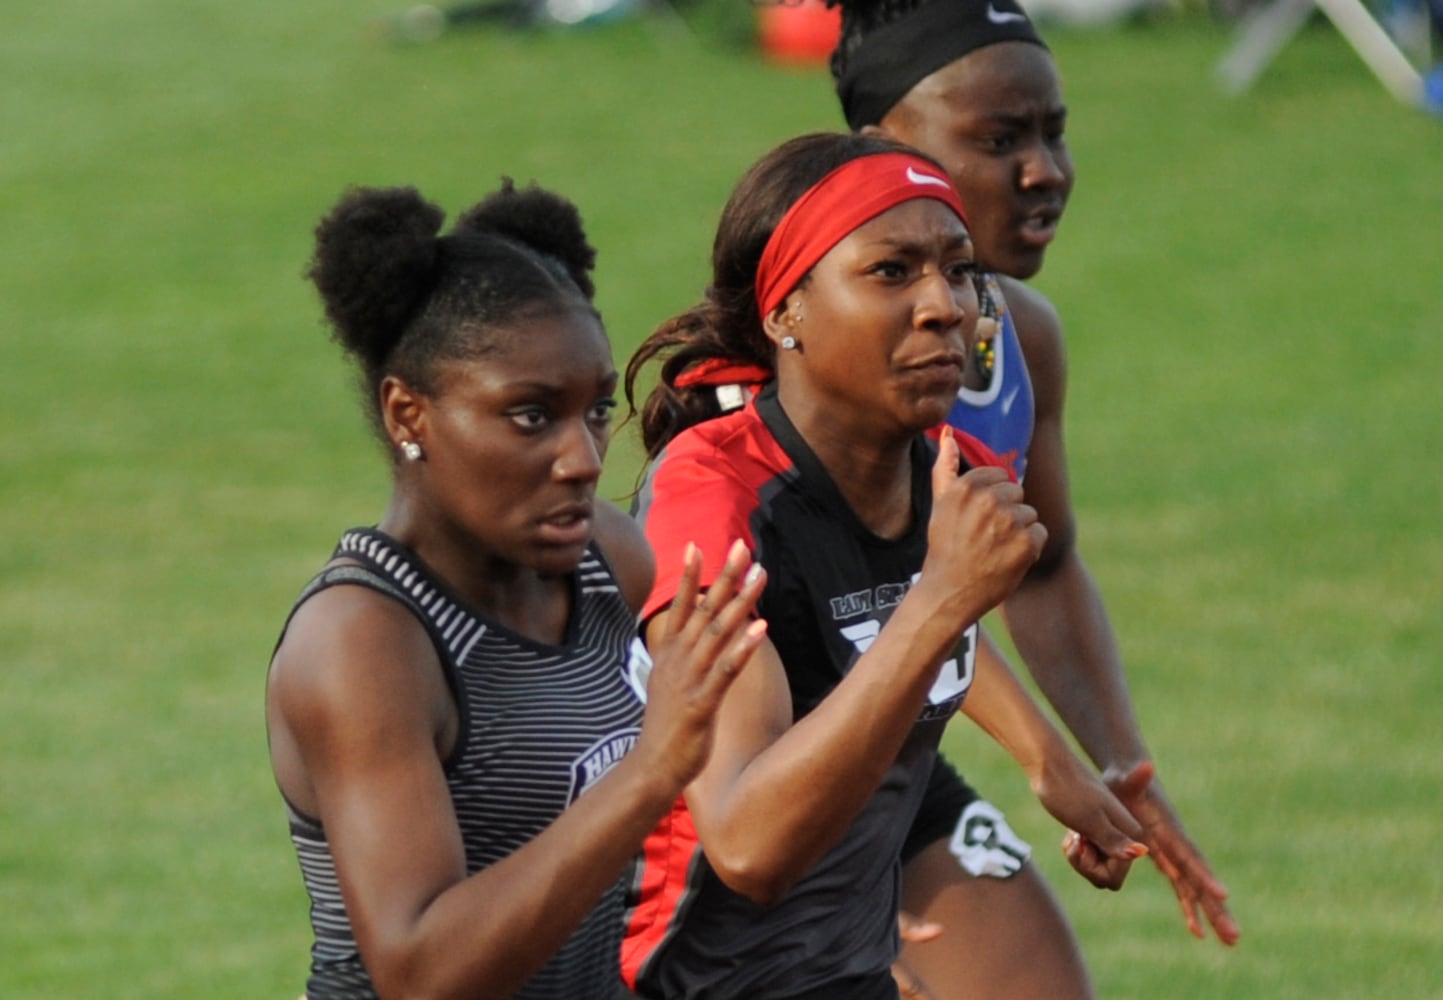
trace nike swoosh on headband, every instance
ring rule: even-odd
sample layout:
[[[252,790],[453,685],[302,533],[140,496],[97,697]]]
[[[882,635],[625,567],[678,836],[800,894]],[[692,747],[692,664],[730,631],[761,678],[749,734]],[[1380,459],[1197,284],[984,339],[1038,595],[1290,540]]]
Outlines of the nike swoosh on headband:
[[[922,173],[909,166],[906,170],[907,179],[914,184],[927,184],[939,186],[946,188],[951,186],[949,182],[944,179]]]
[[[999,10],[990,2],[986,8],[986,15],[989,21],[995,24],[1004,24],[1026,21],[1026,15],[1015,12],[1008,12]]]

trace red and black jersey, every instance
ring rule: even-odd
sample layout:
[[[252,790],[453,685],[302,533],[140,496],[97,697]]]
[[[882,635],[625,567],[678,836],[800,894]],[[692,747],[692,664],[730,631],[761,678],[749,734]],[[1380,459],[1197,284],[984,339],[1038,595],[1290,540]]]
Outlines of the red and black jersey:
[[[744,409],[693,427],[673,440],[650,469],[637,511],[657,556],[658,578],[643,615],[663,609],[676,594],[685,546],[695,542],[704,557],[703,587],[715,578],[733,541],[743,539],[769,574],[758,608],[787,672],[795,720],[810,712],[844,677],[915,582],[925,557],[935,445],[920,435],[912,445],[912,526],[896,540],[877,537],[858,519],[823,466],[782,411],[773,384]],[[960,704],[971,681],[977,626],[971,625],[943,669],[911,735],[878,790],[837,845],[778,903],[764,908],[729,890],[710,869],[682,800],[649,838],[631,886],[622,959],[624,979],[644,998],[748,997],[896,998],[890,967],[895,956],[901,846],[926,785],[944,725]],[[984,445],[961,437],[965,464],[999,464]]]

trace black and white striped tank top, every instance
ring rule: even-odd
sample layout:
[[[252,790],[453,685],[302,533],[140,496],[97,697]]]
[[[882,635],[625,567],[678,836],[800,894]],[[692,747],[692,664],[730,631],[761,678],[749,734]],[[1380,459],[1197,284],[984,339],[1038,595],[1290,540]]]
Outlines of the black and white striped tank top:
[[[497,862],[533,838],[636,743],[643,706],[626,679],[628,650],[637,625],[606,563],[592,546],[573,575],[573,608],[563,645],[551,646],[518,635],[468,609],[402,544],[375,529],[353,529],[342,536],[334,556],[358,562],[333,566],[314,578],[296,602],[297,607],[317,591],[340,584],[363,585],[386,594],[408,606],[430,632],[459,708],[458,744],[444,767],[465,844],[468,874]],[[307,992],[309,1000],[371,998],[376,995],[358,954],[323,829],[287,803],[292,836],[309,896],[315,940]],[[527,1000],[614,1000],[619,981],[618,956],[623,921],[620,883],[608,892],[550,962],[515,996]]]

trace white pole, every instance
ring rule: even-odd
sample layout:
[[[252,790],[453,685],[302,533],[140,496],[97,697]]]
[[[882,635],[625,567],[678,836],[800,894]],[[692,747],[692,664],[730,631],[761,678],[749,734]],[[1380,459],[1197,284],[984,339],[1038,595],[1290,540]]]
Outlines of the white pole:
[[[1423,101],[1423,86],[1421,76],[1367,9],[1359,0],[1315,0],[1386,87],[1401,101],[1419,107]]]

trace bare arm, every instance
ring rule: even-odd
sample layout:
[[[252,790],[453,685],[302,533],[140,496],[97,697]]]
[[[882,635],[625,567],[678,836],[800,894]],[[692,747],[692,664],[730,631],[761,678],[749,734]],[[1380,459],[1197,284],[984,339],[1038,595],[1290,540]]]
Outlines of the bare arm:
[[[611,503],[599,500],[595,503],[595,541],[606,556],[625,600],[635,613],[639,612],[654,583],[655,575],[655,558],[640,526],[627,514]]]
[[[273,663],[267,698],[273,757],[283,790],[301,809],[321,818],[334,857],[348,916],[378,991],[383,997],[509,996],[556,951],[619,873],[700,766],[710,746],[711,728],[721,697],[764,634],[764,625],[746,623],[764,578],[740,585],[748,563],[744,550],[710,589],[711,606],[698,608],[660,638],[641,737],[635,749],[539,835],[505,859],[467,878],[463,843],[440,762],[455,725],[454,711],[430,638],[402,607],[361,588],[337,587],[313,597],[299,610]],[[682,586],[694,596],[699,565],[692,567]]]
[[[766,642],[723,706],[711,760],[685,794],[701,843],[718,875],[734,890],[764,905],[779,898],[838,841],[878,786],[910,732],[941,663],[958,637],[918,600],[898,611],[868,652],[818,708],[792,726],[791,702],[783,665],[772,644]],[[666,611],[652,619],[651,628],[664,626]]]
[[[1039,687],[1098,768],[1127,768],[1149,758],[1132,706],[1115,637],[1097,589],[1078,552],[1063,437],[1066,370],[1060,322],[1051,304],[1039,293],[1022,283],[1002,278],[1004,293],[1020,338],[1034,390],[1036,412],[1033,439],[1029,448],[1025,494],[1048,530],[1048,541],[1038,561],[1003,606],[1003,614],[1017,649]]]
[[[1015,280],[1003,278],[1002,283],[1032,379],[1037,408],[1033,441],[1029,448],[1025,494],[1048,530],[1048,543],[1037,562],[1001,610],[1018,652],[1046,698],[1118,795],[1140,821],[1154,861],[1172,883],[1191,931],[1201,937],[1200,910],[1223,943],[1234,944],[1240,933],[1226,906],[1227,891],[1183,828],[1152,769],[1151,758],[1134,712],[1116,639],[1099,591],[1078,552],[1063,436],[1066,370],[1062,331],[1055,309],[1039,292]]]
[[[1027,774],[1031,788],[1048,811],[1089,845],[1069,853],[1069,858],[1080,873],[1099,887],[1117,889],[1122,885],[1132,861],[1146,853],[1146,848],[1135,840],[1143,830],[1130,813],[1073,752],[1015,676],[987,634],[981,633],[973,684],[962,706],[963,712],[1009,752]]]

